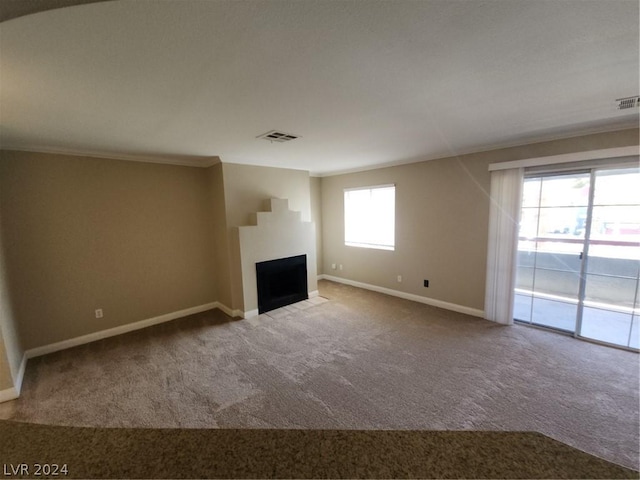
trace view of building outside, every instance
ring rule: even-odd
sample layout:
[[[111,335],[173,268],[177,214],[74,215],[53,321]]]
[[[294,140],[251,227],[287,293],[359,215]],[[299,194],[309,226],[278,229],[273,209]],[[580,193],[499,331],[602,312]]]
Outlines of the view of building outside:
[[[522,211],[520,222],[520,240],[519,249],[535,249],[538,238],[538,251],[581,252],[585,231],[590,186],[588,173],[549,178],[539,177],[524,180]],[[597,242],[590,245],[590,255],[595,256],[621,258],[640,260],[640,174],[637,169],[614,171],[609,170],[596,175],[596,187],[594,193],[594,205],[590,240]],[[577,249],[571,245],[580,245]],[[574,242],[565,240],[579,240]]]
[[[596,170],[592,186],[590,172],[531,177],[524,181],[519,236],[515,318],[524,321],[574,331],[578,309],[580,277],[584,254],[588,250],[585,274],[584,309],[580,335],[636,348],[640,342],[639,274],[640,270],[640,172],[637,168]],[[591,229],[587,232],[587,217],[591,211]],[[614,335],[612,329],[620,330]]]

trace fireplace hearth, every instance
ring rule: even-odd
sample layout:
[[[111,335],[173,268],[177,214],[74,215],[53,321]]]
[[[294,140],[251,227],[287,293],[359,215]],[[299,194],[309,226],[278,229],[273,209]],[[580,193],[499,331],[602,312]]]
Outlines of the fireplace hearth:
[[[308,298],[307,269],[307,255],[296,256],[261,262],[256,263],[257,290],[258,296],[258,313],[264,313]]]

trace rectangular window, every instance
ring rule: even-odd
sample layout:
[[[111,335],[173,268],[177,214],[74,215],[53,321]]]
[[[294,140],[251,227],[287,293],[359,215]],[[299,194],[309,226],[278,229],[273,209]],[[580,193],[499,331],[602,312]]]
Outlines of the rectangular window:
[[[349,246],[390,250],[394,250],[395,246],[395,185],[384,185],[380,186],[349,189],[344,189],[345,239],[345,245]]]

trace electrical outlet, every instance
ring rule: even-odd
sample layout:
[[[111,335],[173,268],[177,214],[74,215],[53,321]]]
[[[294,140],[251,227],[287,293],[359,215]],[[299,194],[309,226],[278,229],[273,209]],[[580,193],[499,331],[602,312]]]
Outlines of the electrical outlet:
[[[424,287],[429,287],[429,280],[425,279],[423,283]]]
[[[339,264],[339,270],[343,270],[343,265],[341,264]]]
[[[334,271],[336,269],[336,265],[337,264],[333,263],[332,262],[331,267]]]
[[[403,276],[399,275],[397,277],[397,282],[400,283],[402,282],[402,277]]]
[[[103,318],[103,310],[101,309],[96,309],[95,312],[95,318],[100,319],[98,318]]]

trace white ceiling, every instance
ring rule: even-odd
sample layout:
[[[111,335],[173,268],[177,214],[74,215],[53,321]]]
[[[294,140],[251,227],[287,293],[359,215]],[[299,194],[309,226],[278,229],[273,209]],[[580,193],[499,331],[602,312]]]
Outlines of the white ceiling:
[[[297,1],[120,0],[49,10],[0,23],[0,145],[5,148],[148,157],[176,156],[187,161],[216,156],[227,162],[302,169],[320,174],[435,158],[598,131],[638,126],[638,110],[617,111],[614,99],[639,94],[639,4],[637,0],[535,0]],[[270,143],[255,137],[273,129],[300,135],[299,139],[284,143]]]

